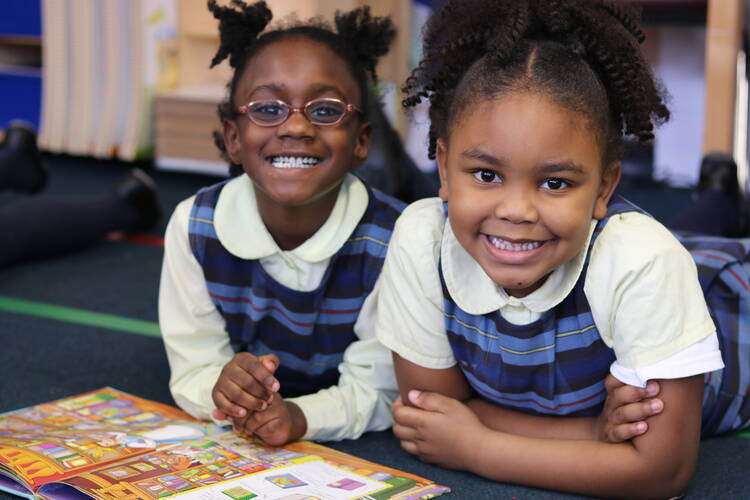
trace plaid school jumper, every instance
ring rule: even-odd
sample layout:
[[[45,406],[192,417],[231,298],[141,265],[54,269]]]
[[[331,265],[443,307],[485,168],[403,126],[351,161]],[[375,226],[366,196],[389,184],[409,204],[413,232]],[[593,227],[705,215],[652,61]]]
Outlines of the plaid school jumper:
[[[499,405],[528,413],[555,415],[588,416],[599,414],[606,396],[604,380],[615,357],[613,351],[604,344],[595,325],[583,290],[592,245],[612,215],[641,210],[620,196],[614,196],[609,205],[607,215],[596,225],[580,277],[570,294],[557,306],[529,325],[514,325],[503,319],[499,312],[482,315],[471,315],[461,310],[452,299],[439,270],[444,297],[445,322],[449,341],[458,363],[474,390]],[[700,283],[717,330],[725,368],[705,375],[702,434],[711,435],[747,426],[750,416],[750,327],[750,240],[734,240],[679,233],[674,234],[690,252],[697,265]]]
[[[236,352],[247,351],[257,356],[273,353],[280,357],[280,365],[275,374],[281,385],[282,394],[287,397],[310,393],[337,384],[339,376],[338,368],[346,348],[357,339],[353,328],[364,301],[373,288],[382,266],[395,221],[403,207],[402,203],[368,187],[368,206],[359,223],[347,241],[331,259],[319,286],[311,291],[296,291],[283,286],[266,273],[258,261],[239,258],[227,251],[217,237],[213,223],[215,205],[226,181],[198,191],[192,210],[189,223],[189,239],[193,253],[202,268],[210,297],[225,321],[230,341]]]

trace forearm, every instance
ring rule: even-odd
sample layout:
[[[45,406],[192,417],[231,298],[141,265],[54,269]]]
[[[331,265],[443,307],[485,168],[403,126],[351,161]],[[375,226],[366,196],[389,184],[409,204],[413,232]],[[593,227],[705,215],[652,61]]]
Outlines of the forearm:
[[[550,439],[534,438],[487,430],[485,436],[477,441],[478,457],[487,457],[472,467],[472,471],[489,478],[598,496],[630,498],[666,498],[681,494],[687,486],[696,466],[700,436],[700,406],[703,384],[701,375],[685,379],[659,381],[665,404],[663,413],[649,419],[649,432],[624,443],[614,444],[593,440]]]
[[[394,368],[402,401],[407,405],[411,405],[408,395],[410,390],[414,389],[422,391],[436,392],[463,402],[467,400],[472,396],[472,391],[465,378],[457,366],[445,369],[427,369],[429,376],[422,376],[422,368],[402,357],[398,353],[392,352]]]
[[[652,454],[643,451],[631,443],[612,444],[588,440],[542,439],[519,436],[488,430],[476,443],[476,459],[467,468],[471,471],[489,479],[600,497],[627,498],[669,498],[683,493],[693,473],[695,460],[681,457],[659,460],[655,460]]]
[[[480,398],[470,400],[467,404],[478,416],[484,425],[493,430],[527,437],[557,439],[569,439],[582,440],[597,439],[595,417],[566,417],[531,415],[512,410],[506,409]]]
[[[182,202],[169,224],[165,236],[165,254],[161,275],[159,295],[159,324],[170,368],[170,389],[177,404],[196,418],[209,419],[214,406],[211,392],[223,367],[232,359],[233,353],[225,327],[225,322],[209,297],[201,267],[192,255],[187,236],[187,212],[190,206]]]

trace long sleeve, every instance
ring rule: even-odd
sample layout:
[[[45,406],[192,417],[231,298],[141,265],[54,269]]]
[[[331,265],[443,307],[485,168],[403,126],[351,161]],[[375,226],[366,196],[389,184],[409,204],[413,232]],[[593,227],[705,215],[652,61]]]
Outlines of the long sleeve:
[[[210,395],[224,365],[232,358],[234,354],[224,327],[224,321],[210,300],[201,268],[191,252],[188,237],[188,217],[193,198],[180,202],[169,222],[165,236],[165,251],[159,293],[159,322],[171,371],[170,389],[175,402],[184,410],[197,418],[210,419],[214,405]]]
[[[345,352],[343,361],[339,367],[340,376],[338,385],[321,390],[316,393],[288,399],[298,405],[304,414],[307,421],[307,432],[303,438],[321,441],[358,438],[363,432],[386,429],[392,425],[390,406],[397,393],[397,386],[393,369],[391,352],[376,339],[374,333],[378,293],[380,279],[365,301],[354,328],[359,340],[351,344]]]

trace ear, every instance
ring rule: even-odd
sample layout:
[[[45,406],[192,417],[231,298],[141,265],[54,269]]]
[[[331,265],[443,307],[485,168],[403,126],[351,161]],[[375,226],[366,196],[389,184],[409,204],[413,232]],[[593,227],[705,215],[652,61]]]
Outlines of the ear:
[[[227,120],[223,122],[223,133],[224,141],[227,153],[234,164],[242,165],[241,157],[240,153],[241,149],[241,133],[236,122],[232,120]]]
[[[443,139],[438,139],[436,145],[436,156],[438,167],[440,183],[439,196],[443,201],[448,201],[449,188],[448,183],[447,158],[448,154],[447,147]]]
[[[359,167],[368,157],[371,143],[372,131],[372,125],[368,122],[364,122],[359,127],[354,152],[355,164],[353,168]]]
[[[593,216],[595,219],[600,220],[606,216],[608,204],[621,178],[621,163],[618,160],[607,167],[602,177],[594,207]]]

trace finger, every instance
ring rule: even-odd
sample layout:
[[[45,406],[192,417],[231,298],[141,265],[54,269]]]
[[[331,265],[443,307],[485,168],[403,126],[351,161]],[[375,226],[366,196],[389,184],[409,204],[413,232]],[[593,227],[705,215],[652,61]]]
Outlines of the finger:
[[[232,418],[233,431],[240,433],[246,433],[245,429],[248,421],[253,417],[254,413],[250,412],[247,417],[241,418]]]
[[[619,425],[639,422],[645,420],[650,417],[660,413],[663,409],[663,401],[657,398],[653,398],[642,402],[629,404],[618,408],[613,412],[610,420],[613,425]]]
[[[247,433],[252,435],[256,434],[257,430],[261,425],[267,421],[268,416],[263,414],[265,412],[256,412],[250,417],[245,420],[243,424],[243,431]]]
[[[608,441],[615,443],[620,443],[632,439],[645,433],[648,429],[648,424],[645,422],[636,422],[638,423],[618,425],[612,428],[612,430],[608,436]]]
[[[646,396],[649,397],[653,397],[657,395],[660,391],[660,386],[658,382],[651,380],[652,381],[648,381],[646,388]]]
[[[407,452],[413,455],[417,455],[419,451],[418,446],[414,442],[406,440],[402,440],[400,443],[402,448],[403,449]]]
[[[269,406],[267,401],[270,396],[264,389],[262,392],[265,397],[262,397],[250,392],[246,391],[244,387],[240,385],[233,380],[229,380],[223,387],[223,391],[226,397],[234,404],[242,407],[249,411],[263,411]],[[256,383],[255,388],[261,387]]]
[[[240,367],[236,365],[231,366],[227,365],[222,371],[216,386],[214,390],[219,390],[224,393],[227,398],[237,405],[244,406],[254,409],[260,403],[251,400],[265,401],[272,393],[265,389],[263,385]],[[250,401],[244,400],[251,397]]]
[[[257,426],[253,433],[253,434],[257,436],[267,444],[273,446],[282,446],[288,442],[288,434],[283,427],[282,422],[280,418],[274,418],[265,422],[264,422]]]
[[[226,420],[228,416],[223,412],[217,408],[215,408],[212,412],[212,418],[216,420]]]
[[[616,389],[625,385],[625,384],[611,374],[608,374],[605,380],[605,388],[607,391],[609,393]]]
[[[280,364],[280,360],[276,354],[267,354],[259,357],[263,365],[272,375],[276,370]]]
[[[452,405],[456,400],[438,393],[425,391],[411,390],[408,395],[410,403],[411,403],[416,407],[427,411],[438,412],[450,405]]]
[[[408,426],[394,423],[392,429],[393,434],[399,439],[402,440],[415,441],[418,436],[418,432],[415,428]]]
[[[278,391],[280,384],[273,375],[264,365],[263,361],[268,359],[271,363],[276,358],[275,364],[279,361],[274,355],[270,355],[262,359],[249,353],[240,353],[247,355],[243,356],[239,355],[235,357],[238,365],[253,379],[259,382],[267,391],[272,392]],[[267,395],[261,398],[266,399]]]
[[[422,420],[421,415],[423,415],[425,411],[420,409],[403,405],[394,409],[393,412],[394,426],[396,422],[400,425],[411,427],[417,427]]]
[[[224,414],[227,417],[241,418],[247,416],[247,409],[234,403],[221,391],[215,391],[213,397],[214,402],[217,410]]]
[[[638,402],[648,398],[647,389],[629,385],[623,385],[614,389],[608,394],[609,404],[614,407],[618,407]]]

